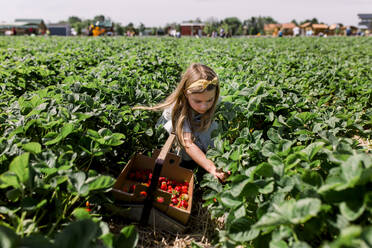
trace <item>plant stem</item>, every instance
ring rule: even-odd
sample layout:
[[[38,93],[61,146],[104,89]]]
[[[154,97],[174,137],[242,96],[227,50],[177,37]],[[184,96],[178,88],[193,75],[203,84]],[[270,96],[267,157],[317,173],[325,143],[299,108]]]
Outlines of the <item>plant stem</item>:
[[[299,240],[293,226],[292,226],[291,230],[292,230],[293,235],[296,242],[297,244],[299,241]]]

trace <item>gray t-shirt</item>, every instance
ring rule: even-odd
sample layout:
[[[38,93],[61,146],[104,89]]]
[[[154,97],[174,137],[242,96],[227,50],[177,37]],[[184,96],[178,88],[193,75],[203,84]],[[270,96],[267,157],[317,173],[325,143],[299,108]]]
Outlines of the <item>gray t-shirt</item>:
[[[212,132],[218,127],[217,122],[213,121],[208,129],[202,132],[193,132],[193,135],[195,139],[194,142],[205,154],[208,148],[209,147],[214,147],[213,139],[211,137]],[[156,126],[161,125],[166,129],[168,133],[171,133],[173,129],[171,117],[172,113],[172,110],[174,105],[173,105],[163,111],[162,115],[159,119]],[[189,121],[186,119],[183,125],[183,132],[192,132]],[[183,148],[180,152],[182,159],[188,161],[192,160]],[[202,115],[203,114],[194,114],[193,118],[195,122],[201,121],[200,119]]]

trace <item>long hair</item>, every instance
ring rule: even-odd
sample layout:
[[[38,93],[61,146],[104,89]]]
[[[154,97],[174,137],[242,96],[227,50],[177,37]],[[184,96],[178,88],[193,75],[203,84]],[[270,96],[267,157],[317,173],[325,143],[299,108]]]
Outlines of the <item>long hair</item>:
[[[210,127],[219,96],[220,90],[219,82],[216,84],[209,84],[206,88],[200,87],[195,87],[188,89],[188,88],[192,83],[202,79],[211,81],[217,77],[217,74],[208,66],[198,63],[193,63],[187,68],[175,90],[165,99],[165,101],[152,107],[138,106],[132,109],[139,109],[157,111],[163,110],[173,105],[172,114],[172,126],[177,138],[178,143],[183,147],[186,145],[183,137],[183,126],[185,121],[188,120],[192,131],[202,131],[206,130]],[[215,89],[215,98],[212,107],[207,112],[202,115],[200,123],[195,123],[193,120],[193,111],[186,97],[187,94],[203,93],[203,92],[212,90]]]

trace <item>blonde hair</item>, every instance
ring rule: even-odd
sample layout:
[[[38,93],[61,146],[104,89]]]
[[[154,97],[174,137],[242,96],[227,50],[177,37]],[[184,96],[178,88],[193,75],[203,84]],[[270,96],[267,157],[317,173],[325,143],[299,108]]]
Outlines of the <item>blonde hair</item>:
[[[185,121],[188,120],[192,131],[202,131],[206,130],[210,127],[218,99],[219,98],[220,88],[216,73],[208,66],[198,63],[193,63],[187,68],[178,85],[171,95],[166,98],[165,101],[152,107],[138,106],[132,109],[139,109],[157,111],[163,110],[174,104],[172,111],[172,126],[177,138],[178,143],[183,147],[186,145],[183,137],[183,126]],[[215,98],[212,107],[207,112],[202,115],[200,124],[193,121],[192,109],[186,97],[189,94],[201,93],[215,89]],[[199,80],[214,82],[209,84],[199,85],[193,88],[192,84]]]

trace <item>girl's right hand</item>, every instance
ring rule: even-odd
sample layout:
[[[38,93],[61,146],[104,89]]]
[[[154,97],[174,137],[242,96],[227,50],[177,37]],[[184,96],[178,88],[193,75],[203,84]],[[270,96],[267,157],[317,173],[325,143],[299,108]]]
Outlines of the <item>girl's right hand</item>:
[[[214,177],[218,179],[222,182],[226,182],[225,181],[227,178],[231,173],[229,170],[227,173],[223,171],[220,169],[215,169],[214,173],[213,174]]]

